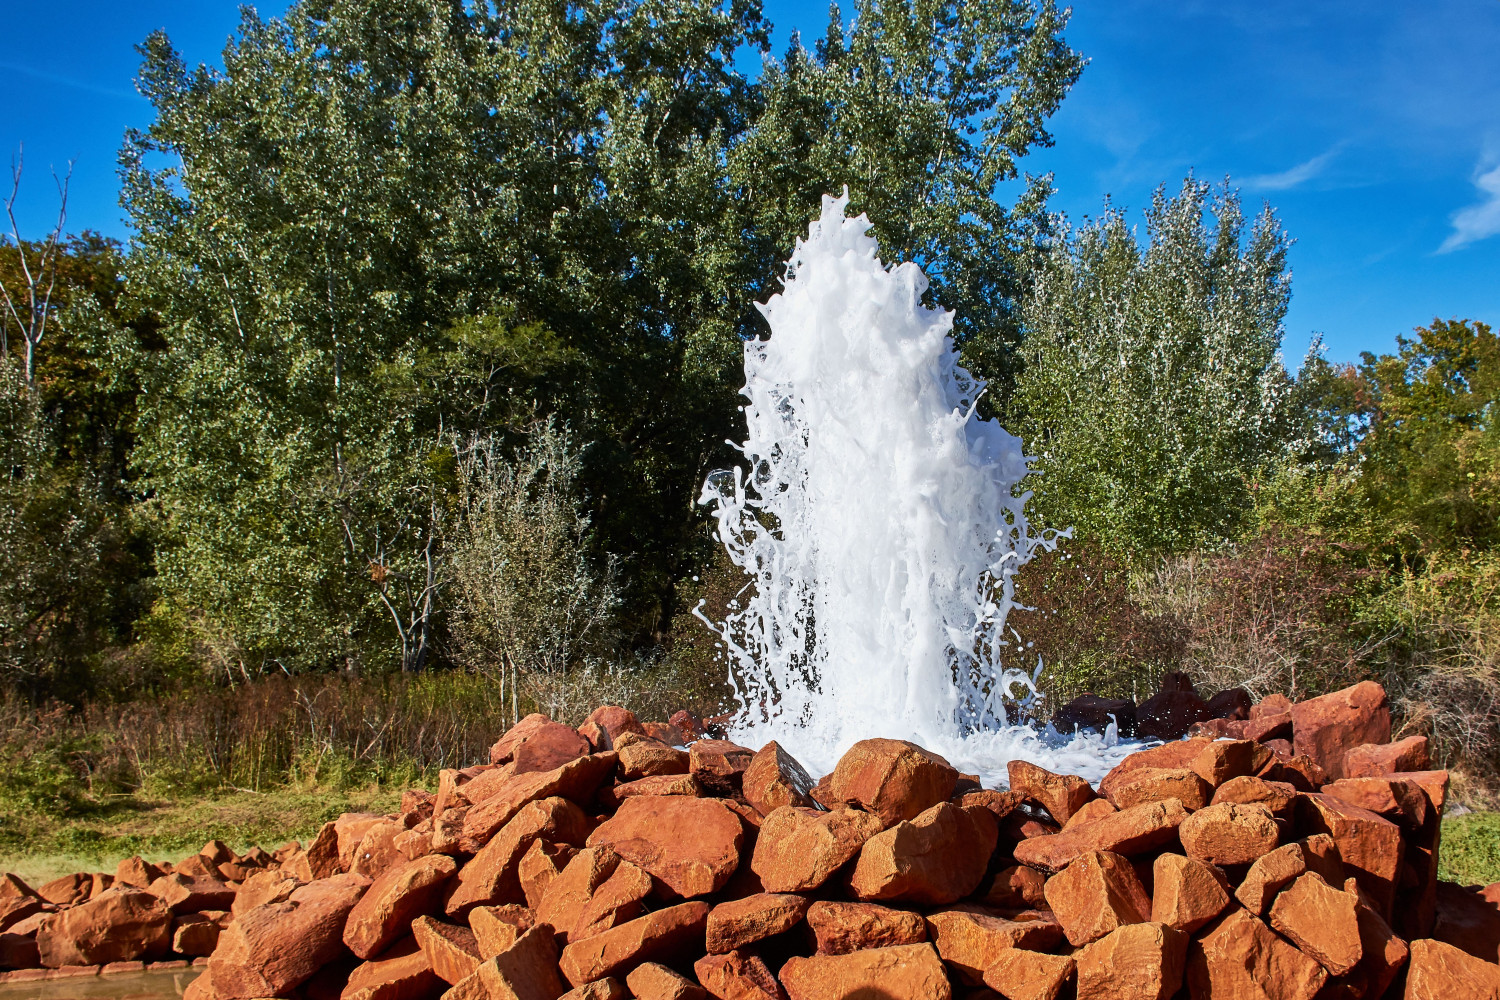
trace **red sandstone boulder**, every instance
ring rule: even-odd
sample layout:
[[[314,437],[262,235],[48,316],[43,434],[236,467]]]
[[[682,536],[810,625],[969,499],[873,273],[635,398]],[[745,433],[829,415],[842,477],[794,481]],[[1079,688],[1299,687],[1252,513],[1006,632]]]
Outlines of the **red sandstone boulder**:
[[[1163,802],[1150,803],[1107,815],[1095,821],[1074,827],[1053,835],[1033,837],[1018,844],[1014,852],[1016,861],[1045,872],[1057,872],[1085,853],[1093,851],[1110,851],[1126,855],[1148,852],[1165,846],[1176,840],[1178,828],[1190,815],[1178,801],[1170,799]]]
[[[481,961],[476,934],[470,928],[438,921],[428,916],[420,916],[410,923],[412,935],[436,977],[454,986],[474,973]]]
[[[690,772],[710,795],[728,798],[741,793],[743,775],[754,756],[754,751],[725,740],[704,739],[695,742],[689,746]]]
[[[1043,807],[1058,824],[1066,824],[1079,809],[1098,796],[1085,779],[1077,776],[1056,774],[1027,761],[1013,760],[1007,765],[1010,790]]]
[[[486,961],[508,950],[528,931],[538,924],[537,916],[528,908],[513,904],[506,904],[498,906],[479,906],[469,912],[470,927],[473,931],[481,960]]]
[[[357,967],[350,973],[348,981],[341,994],[341,1000],[420,1000],[437,992],[443,984],[435,974],[426,956],[411,936],[406,936],[387,950]]]
[[[642,962],[657,961],[672,964],[702,953],[709,905],[700,901],[692,901],[653,912],[589,938],[568,944],[562,951],[560,963],[563,974],[575,986],[627,971]]]
[[[1109,852],[1088,852],[1046,881],[1045,890],[1046,900],[1071,944],[1077,947],[1102,937],[1124,924],[1145,922],[1151,919],[1152,901],[1128,859]]]
[[[1428,797],[1417,783],[1401,780],[1398,774],[1380,777],[1345,778],[1323,785],[1322,793],[1363,809],[1376,813],[1408,829],[1417,830],[1423,826],[1428,812]]]
[[[335,822],[328,822],[322,827],[306,849],[295,854],[284,864],[283,869],[305,883],[329,877],[340,872],[339,837]]]
[[[558,1000],[630,1000],[630,994],[621,982],[611,977],[607,977],[575,988],[562,995]],[[650,727],[653,723],[643,723],[643,726]]]
[[[1307,755],[1333,779],[1345,777],[1344,758],[1347,751],[1362,744],[1385,744],[1390,742],[1391,730],[1388,701],[1384,689],[1375,682],[1365,681],[1345,689],[1295,704],[1292,709],[1294,734],[1293,743],[1295,753]]]
[[[906,741],[883,739],[857,741],[840,760],[830,778],[829,791],[834,801],[853,804],[879,817],[886,828],[913,818],[952,797],[959,773],[943,758]]]
[[[579,940],[610,929],[637,917],[642,913],[644,901],[653,893],[653,883],[650,875],[632,863],[622,860],[611,874],[593,893],[582,909],[576,922],[568,931],[568,941]]]
[[[1447,881],[1438,881],[1436,888],[1436,919],[1432,937],[1461,949],[1490,963],[1500,963],[1500,909],[1479,893]]]
[[[616,810],[626,799],[641,796],[664,796],[668,795],[702,797],[706,795],[706,791],[691,774],[667,775],[644,778],[600,789],[597,801],[610,810]]]
[[[1152,891],[1149,919],[1191,934],[1221,914],[1230,904],[1231,898],[1224,874],[1217,868],[1202,861],[1171,853],[1163,853],[1156,858],[1152,870]]]
[[[538,907],[547,889],[577,853],[577,849],[567,844],[554,844],[543,839],[536,839],[527,849],[518,865],[518,876],[527,907]]]
[[[173,918],[171,952],[188,957],[208,957],[216,948],[222,928],[220,919],[213,913],[194,912],[180,915]],[[227,912],[219,910],[227,919]]]
[[[613,874],[619,863],[619,856],[608,846],[586,847],[576,854],[558,877],[550,883],[535,909],[538,920],[551,926],[562,940],[566,940],[596,891]]]
[[[1260,803],[1242,804],[1223,803],[1209,806],[1194,813],[1183,820],[1177,832],[1187,856],[1218,865],[1249,864],[1276,848],[1279,842],[1280,831],[1269,809]]]
[[[982,889],[979,900],[987,905],[1004,909],[1028,909],[1045,905],[1045,875],[1035,869],[1024,866],[1013,865],[1002,869]]]
[[[742,788],[746,801],[764,816],[783,806],[814,807],[815,803],[809,794],[814,783],[803,767],[773,740],[755,754],[743,773]]]
[[[231,908],[237,894],[237,887],[219,879],[201,878],[190,878],[175,872],[157,879],[146,890],[161,899],[174,913],[186,913]]]
[[[591,713],[579,729],[580,733],[588,739],[596,751],[605,751],[613,749],[613,741],[624,733],[629,732],[644,736],[646,733],[634,714],[618,706],[602,706]]]
[[[1191,812],[1208,805],[1214,788],[1194,771],[1188,768],[1140,768],[1130,773],[1125,780],[1111,787],[1110,801],[1121,810],[1149,803],[1175,799]]]
[[[904,1000],[952,1000],[952,990],[941,961],[930,943],[854,951],[846,954],[790,958],[782,968],[780,978],[791,1000],[872,1000],[886,997]]]
[[[123,884],[145,889],[156,879],[162,877],[164,871],[137,855],[119,862],[114,876],[116,885]],[[28,895],[36,895],[28,890]]]
[[[1411,942],[1409,968],[1404,997],[1408,1000],[1493,1000],[1500,995],[1500,966],[1478,959],[1456,947],[1440,941],[1423,939]]]
[[[1290,821],[1293,816],[1293,809],[1298,793],[1294,787],[1283,782],[1272,781],[1252,776],[1239,776],[1230,779],[1215,789],[1211,803],[1216,805],[1225,803],[1238,804],[1259,803],[1266,806],[1277,819]]]
[[[561,723],[546,721],[514,745],[510,760],[515,774],[551,772],[574,760],[590,754],[591,747],[587,740],[575,730]]]
[[[818,901],[808,908],[806,919],[815,936],[818,954],[844,954],[854,951],[920,943],[927,939],[926,923],[920,914],[867,903],[851,903],[832,901]]]
[[[1051,914],[1045,911],[1025,911],[1004,916],[979,906],[969,904],[931,912],[926,918],[928,936],[945,964],[960,980],[970,985],[981,985],[984,972],[1003,952],[1012,949],[1050,951],[1062,941],[1063,931]]]
[[[1286,844],[1267,853],[1254,861],[1235,892],[1236,899],[1248,910],[1257,916],[1266,916],[1277,893],[1308,870],[1306,849],[1301,843]]]
[[[1007,1000],[1057,1000],[1076,975],[1076,962],[1071,956],[1053,955],[1019,949],[1010,949],[1000,954],[984,973],[984,983]]]
[[[209,976],[214,994],[221,1000],[244,1000],[281,995],[300,985],[343,952],[342,932],[348,915],[369,885],[369,880],[359,875],[341,875],[299,888],[287,901],[264,904],[240,915],[221,935],[219,944],[209,962]]]
[[[1402,855],[1402,841],[1399,828],[1393,823],[1374,813],[1324,794],[1305,794],[1299,799],[1298,812],[1299,825],[1306,831],[1328,834],[1336,845],[1343,865],[1349,869],[1382,916],[1390,914]]]
[[[964,808],[943,801],[909,821],[904,820],[867,840],[861,850],[849,883],[852,893],[862,901],[901,901],[931,906],[947,905],[973,893],[982,880],[998,838],[998,823],[991,812],[983,808]]]
[[[811,903],[805,897],[793,894],[760,893],[719,904],[710,912],[706,927],[706,946],[709,954],[726,954],[788,930],[801,922]]]
[[[1271,908],[1270,922],[1275,929],[1294,943],[1305,954],[1315,959],[1332,975],[1343,975],[1353,970],[1363,956],[1356,908],[1358,896],[1328,886],[1319,875],[1309,872],[1300,876],[1277,896]]]
[[[1163,675],[1158,693],[1136,708],[1136,731],[1140,736],[1162,740],[1174,740],[1184,735],[1193,724],[1210,718],[1207,704],[1195,691],[1188,674],[1174,671]]]
[[[710,894],[723,887],[739,865],[739,853],[744,841],[744,828],[739,815],[719,800],[675,796],[641,797],[626,800],[615,815],[597,828],[588,838],[589,847],[606,846],[652,875],[679,897],[690,898]]]
[[[1372,743],[1355,746],[1347,750],[1344,759],[1344,776],[1349,778],[1382,776],[1401,772],[1424,771],[1430,767],[1429,746],[1428,737],[1421,735],[1415,735],[1393,743],[1381,744]]]
[[[524,898],[519,879],[519,862],[532,843],[539,838],[581,846],[587,835],[590,822],[576,804],[564,798],[554,797],[526,804],[460,871],[450,885],[444,907],[449,917],[459,919],[475,906],[522,902]]]
[[[459,846],[465,852],[478,852],[528,804],[550,798],[563,798],[575,803],[591,801],[602,782],[610,776],[617,764],[617,755],[612,751],[573,759],[551,771],[519,773],[508,770],[511,765],[488,772],[465,787],[473,789],[473,805],[464,816]]]
[[[1115,787],[1129,780],[1129,774],[1143,768],[1190,768],[1210,741],[1201,738],[1175,741],[1130,754],[1111,770],[1099,783],[1099,793],[1106,798],[1112,798]]]
[[[651,961],[639,965],[626,976],[626,985],[636,1000],[706,1000],[707,993],[704,989],[666,966]]]
[[[720,1000],[785,1000],[785,994],[776,978],[760,957],[751,953],[733,951],[726,954],[708,954],[694,962],[694,972],[699,981],[709,993]]]
[[[446,995],[451,998],[455,992],[467,1000],[522,1000],[560,997],[566,989],[559,975],[559,960],[555,941],[548,928],[537,926],[522,933],[508,949],[481,963],[471,977],[463,981]],[[474,991],[464,991],[465,983],[472,983],[482,989]]]
[[[620,778],[626,782],[643,778],[688,774],[690,756],[688,752],[674,747],[656,739],[627,732],[620,735],[614,742],[614,749],[618,756]]]
[[[1189,993],[1193,1000],[1213,1000],[1217,998],[1246,998],[1250,1000],[1311,1000],[1327,982],[1327,973],[1318,963],[1278,936],[1263,922],[1244,910],[1233,910],[1211,930],[1191,943],[1188,949],[1186,975]]]
[[[1092,822],[1119,811],[1107,798],[1097,798],[1082,806],[1061,828],[1065,831]]]
[[[126,887],[106,890],[93,898],[45,918],[37,931],[36,942],[41,964],[50,968],[160,958],[169,951],[172,938],[172,913],[160,899],[148,893]]]
[[[1124,925],[1085,947],[1076,954],[1078,1000],[1166,1000],[1177,992],[1182,983],[1189,935],[1163,924],[1147,922]]]
[[[751,867],[768,892],[809,892],[820,887],[845,864],[859,854],[863,845],[883,828],[879,818],[863,810],[839,807],[828,812],[785,805],[765,816],[752,854]]]

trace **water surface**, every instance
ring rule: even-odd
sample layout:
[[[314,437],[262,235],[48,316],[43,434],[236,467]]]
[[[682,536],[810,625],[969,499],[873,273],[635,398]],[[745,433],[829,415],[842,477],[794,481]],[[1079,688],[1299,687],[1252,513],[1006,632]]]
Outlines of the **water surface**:
[[[148,972],[79,977],[23,983],[0,983],[0,1000],[174,1000],[182,995],[187,986],[204,971],[201,967]]]

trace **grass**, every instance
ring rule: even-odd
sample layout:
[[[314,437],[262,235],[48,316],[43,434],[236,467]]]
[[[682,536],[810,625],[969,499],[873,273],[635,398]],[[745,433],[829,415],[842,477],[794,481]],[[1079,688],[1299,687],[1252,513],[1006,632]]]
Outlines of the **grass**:
[[[121,795],[82,816],[58,818],[32,811],[0,810],[0,870],[12,871],[33,885],[76,871],[113,871],[120,861],[137,853],[150,860],[177,860],[200,849],[208,840],[219,839],[241,852],[258,843],[268,851],[291,839],[306,840],[325,822],[350,811],[389,812],[397,806],[402,789],[388,785],[372,785],[357,789],[285,788],[263,793],[227,791],[174,800]]]
[[[1486,885],[1500,880],[1500,812],[1473,812],[1444,820],[1439,861],[1439,878],[1465,885]]]

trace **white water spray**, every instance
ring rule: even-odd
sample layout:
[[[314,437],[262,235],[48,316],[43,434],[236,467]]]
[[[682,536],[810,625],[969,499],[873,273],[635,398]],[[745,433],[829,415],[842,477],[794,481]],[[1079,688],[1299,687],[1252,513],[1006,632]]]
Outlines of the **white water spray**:
[[[921,305],[928,280],[912,262],[888,269],[879,261],[867,217],[845,218],[846,195],[824,198],[822,213],[788,263],[783,291],[760,307],[772,334],[745,346],[747,440],[739,447],[749,466],[711,475],[699,500],[715,505],[719,536],[731,557],[753,580],[724,624],[711,623],[727,646],[740,705],[732,736],[751,747],[776,738],[815,773],[826,773],[852,742],[874,736],[905,738],[943,754],[962,770],[981,773],[987,784],[1004,783],[1006,761],[1019,757],[1096,780],[1130,749],[1096,733],[1065,739],[1015,723],[1012,714],[1038,697],[1021,645],[1005,628],[1016,572],[1038,552],[1056,545],[1056,536],[1031,529],[1017,485],[1029,470],[1019,439],[974,412],[984,383],[960,366],[951,338],[952,314]]]

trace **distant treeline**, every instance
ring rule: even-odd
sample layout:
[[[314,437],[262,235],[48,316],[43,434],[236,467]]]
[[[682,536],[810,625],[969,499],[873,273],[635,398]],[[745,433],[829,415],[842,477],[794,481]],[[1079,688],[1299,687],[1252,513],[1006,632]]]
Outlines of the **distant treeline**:
[[[1022,169],[1085,62],[1063,39],[1066,16],[1049,2],[859,3],[815,42],[775,54],[757,2],[447,3],[419,0],[308,1],[269,21],[248,10],[218,69],[186,67],[162,33],[145,40],[139,84],[155,115],[121,150],[122,200],[134,234],[127,248],[90,235],[0,244],[0,279],[7,291],[0,404],[8,460],[0,522],[0,667],[9,696],[33,702],[125,699],[190,683],[319,670],[361,675],[461,666],[510,687],[584,666],[688,657],[717,672],[706,642],[688,641],[686,608],[739,586],[715,555],[696,499],[706,473],[734,462],[742,342],[766,332],[755,310],[825,194],[847,186],[892,260],[917,260],[931,279],[930,302],[953,310],[964,363],[990,383],[982,405],[1025,439],[1036,460],[1034,515],[1052,527],[1075,526],[1074,566],[1034,573],[1035,632],[1059,683],[1101,686],[1188,660],[1271,684],[1348,674],[1419,675],[1440,655],[1488,697],[1496,688],[1490,587],[1500,490],[1493,412],[1500,356],[1486,324],[1439,320],[1356,366],[1332,365],[1314,348],[1294,374],[1282,361],[1289,239],[1268,206],[1247,220],[1234,189],[1194,180],[1158,193],[1138,231],[1115,206],[1078,228],[1047,209],[1048,184]],[[1212,644],[1189,624],[1235,579],[1279,609],[1302,598],[1303,576],[1246,568],[1290,551],[1335,575],[1322,598],[1296,605],[1319,651],[1284,627],[1276,640]]]

